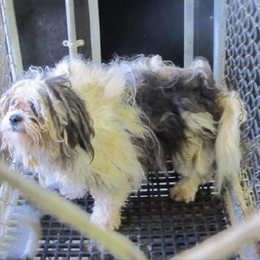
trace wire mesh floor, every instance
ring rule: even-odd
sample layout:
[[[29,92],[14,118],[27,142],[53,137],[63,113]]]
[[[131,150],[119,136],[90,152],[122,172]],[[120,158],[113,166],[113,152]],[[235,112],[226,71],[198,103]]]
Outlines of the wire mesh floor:
[[[131,195],[126,206],[122,211],[122,223],[119,232],[123,234],[133,241],[147,255],[148,259],[167,259],[176,254],[195,245],[210,236],[226,229],[229,224],[228,218],[223,200],[213,195],[213,191],[212,184],[208,184],[201,187],[194,202],[186,204],[172,201],[169,196],[169,188],[178,181],[178,176],[171,172],[167,177],[162,174],[150,174],[148,183],[143,185],[141,190],[137,193]],[[42,221],[43,234],[38,253],[37,259],[48,259],[53,260],[60,259],[80,259],[84,260],[93,259],[114,259],[106,253],[101,253],[95,249],[90,250],[88,244],[88,240],[73,230],[49,216],[45,216]],[[93,198],[89,198],[76,201],[78,205],[88,212],[91,212],[93,204]]]

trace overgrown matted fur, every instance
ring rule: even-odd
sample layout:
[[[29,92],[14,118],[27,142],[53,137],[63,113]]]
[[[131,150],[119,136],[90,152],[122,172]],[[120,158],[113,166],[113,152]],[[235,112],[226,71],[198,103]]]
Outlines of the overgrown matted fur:
[[[219,190],[227,177],[232,177],[238,173],[240,164],[239,133],[240,118],[243,111],[240,100],[234,92],[224,93],[215,86],[211,70],[207,62],[202,59],[195,60],[189,69],[181,69],[168,62],[163,62],[159,56],[144,57],[140,56],[133,59],[117,58],[108,65],[96,65],[81,58],[70,59],[66,58],[53,69],[31,68],[25,78],[15,83],[2,97],[0,102],[1,122],[0,127],[3,143],[3,149],[7,147],[12,157],[27,167],[38,173],[40,184],[46,187],[57,185],[62,195],[71,198],[82,197],[88,190],[95,197],[95,205],[91,220],[107,228],[118,228],[120,221],[120,210],[132,188],[139,188],[141,183],[145,178],[146,167],[163,167],[166,154],[171,156],[175,167],[184,177],[171,191],[171,195],[175,200],[192,201],[199,186],[212,178],[215,172],[216,183]]]

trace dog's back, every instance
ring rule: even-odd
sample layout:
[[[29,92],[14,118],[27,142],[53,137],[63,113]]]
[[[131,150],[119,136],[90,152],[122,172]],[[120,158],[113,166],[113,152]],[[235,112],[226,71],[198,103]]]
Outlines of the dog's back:
[[[215,175],[216,185],[219,191],[226,179],[236,175],[240,165],[239,130],[239,117],[242,111],[242,105],[238,98],[234,99],[235,94],[233,92],[225,93],[216,86],[213,77],[211,69],[207,61],[203,59],[196,59],[190,67],[185,69],[180,69],[169,63],[163,63],[157,56],[149,58],[151,59],[146,58],[142,65],[140,60],[135,64],[132,65],[131,70],[127,72],[126,76],[136,83],[136,90],[135,101],[148,118],[143,120],[146,125],[153,130],[160,143],[160,159],[158,160],[162,166],[166,155],[170,155],[173,161],[174,168],[184,176],[183,180],[172,191],[172,196],[177,200],[184,200],[188,202],[194,199],[195,193],[199,184],[203,184],[212,179],[214,171],[217,171]],[[148,157],[151,157],[151,162],[155,161],[151,155],[153,150],[147,148],[148,153]],[[216,161],[216,167],[213,165]],[[227,142],[224,138],[228,138]]]

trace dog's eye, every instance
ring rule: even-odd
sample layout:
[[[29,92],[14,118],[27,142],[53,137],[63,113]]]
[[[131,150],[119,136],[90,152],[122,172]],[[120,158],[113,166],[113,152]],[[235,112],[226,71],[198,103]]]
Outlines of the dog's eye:
[[[34,104],[32,103],[31,102],[30,107],[31,109],[34,114],[37,115],[36,108]]]
[[[11,102],[11,106],[15,106],[17,104],[17,100],[16,99],[12,99]]]

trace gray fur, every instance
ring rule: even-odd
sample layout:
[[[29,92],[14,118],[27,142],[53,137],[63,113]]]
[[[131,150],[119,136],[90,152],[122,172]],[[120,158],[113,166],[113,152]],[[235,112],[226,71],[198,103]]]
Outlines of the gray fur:
[[[61,102],[67,114],[67,126],[65,127],[68,137],[68,142],[72,150],[78,145],[87,152],[91,154],[92,159],[94,155],[94,150],[91,144],[90,140],[94,135],[94,131],[91,118],[87,111],[85,102],[72,90],[70,84],[69,80],[65,77],[58,76],[60,77],[50,77],[45,80],[45,82],[51,92],[57,100]],[[48,102],[50,106],[52,115],[55,119],[57,125],[61,125],[60,124],[58,117],[54,116],[55,112],[52,108],[52,104],[51,99],[47,97]]]

